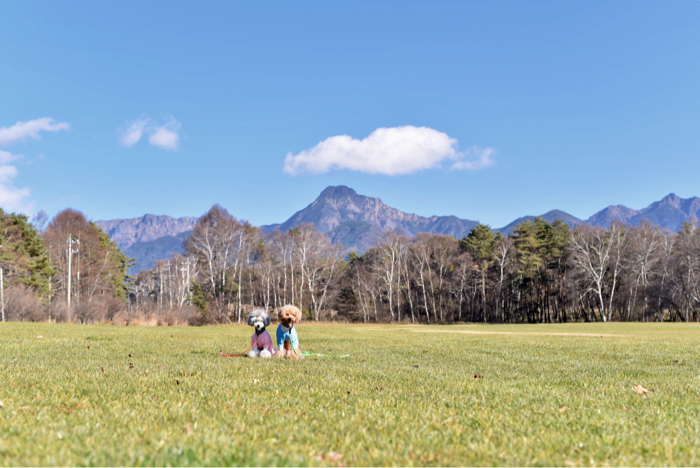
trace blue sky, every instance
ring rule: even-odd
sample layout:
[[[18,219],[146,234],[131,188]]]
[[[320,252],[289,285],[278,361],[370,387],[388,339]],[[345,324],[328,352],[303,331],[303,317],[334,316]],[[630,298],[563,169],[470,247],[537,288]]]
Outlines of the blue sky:
[[[218,202],[236,216],[258,225],[283,221],[312,201],[327,185],[346,185],[402,210],[427,216],[452,214],[499,227],[520,216],[561,209],[584,219],[611,203],[641,208],[673,191],[682,197],[700,196],[700,0],[670,2],[387,2],[33,2],[5,3],[0,10],[0,206],[8,210],[45,211],[52,215],[69,206],[96,220],[134,217],[149,213],[196,217]]]

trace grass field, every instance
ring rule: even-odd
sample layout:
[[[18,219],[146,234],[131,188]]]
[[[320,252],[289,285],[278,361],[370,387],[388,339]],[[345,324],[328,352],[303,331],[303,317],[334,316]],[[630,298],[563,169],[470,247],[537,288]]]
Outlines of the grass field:
[[[0,448],[0,465],[550,465],[700,465],[700,326],[696,324],[588,324],[540,326],[420,326],[298,325],[302,349],[326,354],[351,354],[347,359],[312,357],[300,361],[221,358],[219,352],[240,352],[247,348],[252,330],[248,327],[159,328],[0,323]],[[647,395],[635,394],[633,385],[640,383],[652,391]]]

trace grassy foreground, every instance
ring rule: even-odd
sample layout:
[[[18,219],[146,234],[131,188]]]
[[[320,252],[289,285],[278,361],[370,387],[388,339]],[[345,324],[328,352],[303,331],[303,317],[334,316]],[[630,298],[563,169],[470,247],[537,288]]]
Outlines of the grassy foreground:
[[[219,352],[240,352],[247,348],[252,330],[248,327],[160,328],[0,323],[0,448],[0,465],[557,465],[700,465],[700,327],[696,324],[613,324],[530,326],[376,326],[300,324],[298,328],[302,349],[322,353],[352,355],[345,359],[311,357],[298,362],[220,357]],[[632,385],[643,384],[652,393],[638,396]],[[592,334],[596,336],[550,335],[546,333]]]

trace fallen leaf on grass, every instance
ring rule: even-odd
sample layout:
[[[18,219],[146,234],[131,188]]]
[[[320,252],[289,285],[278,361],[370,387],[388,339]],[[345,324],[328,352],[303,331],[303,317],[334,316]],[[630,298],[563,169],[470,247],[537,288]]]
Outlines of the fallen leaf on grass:
[[[0,409],[4,408],[4,404],[1,400],[0,403]]]
[[[478,380],[483,379],[483,376],[479,374],[475,374],[473,378],[474,380]]]
[[[23,411],[28,411],[30,408],[28,406],[25,406],[18,408]]]
[[[376,390],[379,391],[383,391],[383,388],[381,387],[376,387]]]
[[[347,394],[353,395],[357,395],[357,392],[353,391],[347,391]]]
[[[41,339],[44,337],[42,336],[37,336],[37,339]]]
[[[180,381],[176,379],[175,381],[178,386],[180,383]]]
[[[253,379],[253,381],[251,382],[255,383],[259,382],[259,379]]]
[[[569,407],[568,406],[564,406],[559,409],[560,414],[561,413],[563,413],[569,409]]]
[[[330,452],[326,454],[319,452],[317,456],[318,460],[324,460],[327,458],[337,462],[341,461],[343,457],[343,455],[335,452]]]
[[[419,368],[419,366],[417,365],[413,365],[414,368]]]
[[[650,393],[650,390],[642,385],[634,385],[634,388],[635,392],[641,395],[645,394]]]

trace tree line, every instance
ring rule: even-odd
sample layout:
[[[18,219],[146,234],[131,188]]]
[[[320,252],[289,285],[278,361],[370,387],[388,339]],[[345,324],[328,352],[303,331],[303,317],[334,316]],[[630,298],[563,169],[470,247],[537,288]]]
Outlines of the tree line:
[[[264,234],[248,223],[239,221],[217,204],[201,218],[184,244],[185,253],[159,263],[152,271],[141,273],[135,284],[141,301],[160,302],[159,311],[164,309],[163,297],[177,297],[177,307],[195,303],[205,320],[219,323],[240,322],[250,307],[263,307],[272,312],[288,302],[300,307],[307,319],[371,322],[450,323],[461,322],[516,323],[554,323],[591,321],[698,321],[700,308],[700,233],[697,223],[688,222],[674,234],[646,221],[635,227],[614,222],[608,228],[580,226],[573,229],[558,219],[551,223],[539,218],[519,224],[508,237],[480,224],[462,239],[436,234],[420,233],[412,239],[398,231],[387,232],[364,254],[346,253],[341,245],[332,244],[328,236],[315,230],[313,224],[302,224],[288,231]]]
[[[480,223],[462,239],[436,234],[421,233],[411,239],[399,231],[388,231],[364,254],[349,252],[307,223],[285,232],[262,233],[259,229],[232,216],[226,209],[216,204],[199,219],[183,244],[184,254],[176,254],[131,278],[126,273],[133,261],[125,256],[105,233],[78,211],[66,209],[49,222],[40,216],[30,223],[25,215],[0,213],[0,265],[5,273],[3,284],[9,291],[9,317],[16,320],[60,320],[86,323],[107,320],[124,324],[147,316],[164,323],[240,323],[251,308],[260,306],[273,313],[287,303],[301,308],[307,320],[338,320],[364,322],[450,323],[461,322],[506,323],[550,323],[608,321],[698,321],[700,317],[700,234],[697,222],[687,222],[674,234],[646,221],[635,227],[615,222],[607,228],[586,226],[572,228],[558,219],[551,223],[539,218],[521,223],[506,237]],[[68,239],[78,240],[70,269],[72,305],[68,310]]]

